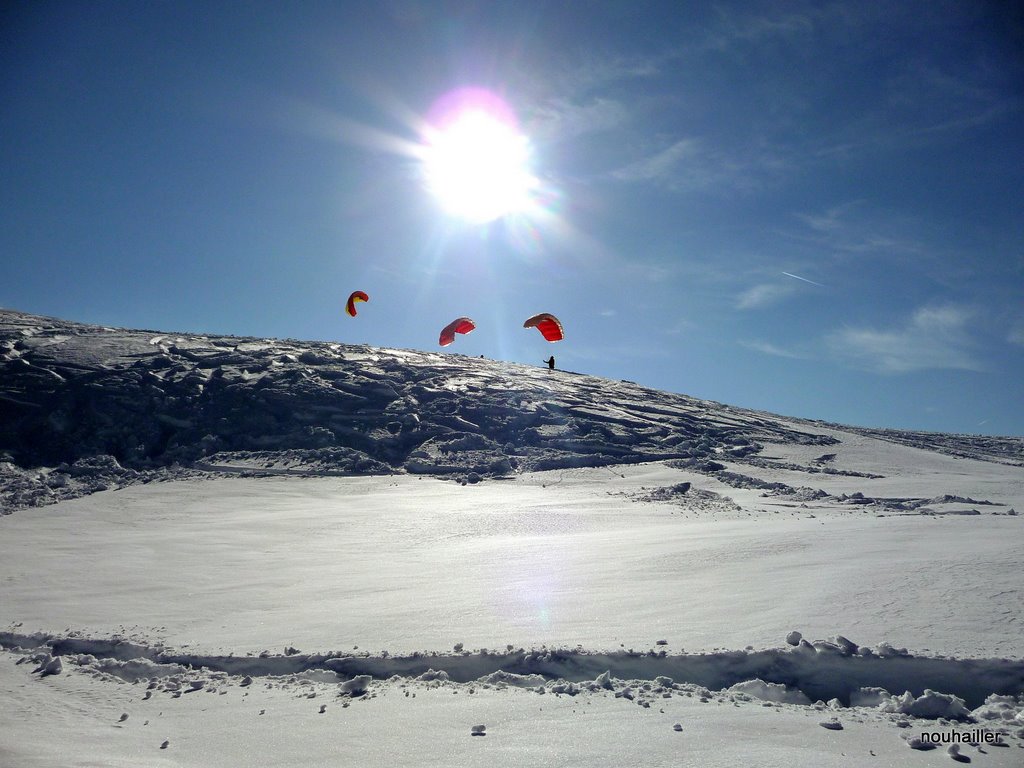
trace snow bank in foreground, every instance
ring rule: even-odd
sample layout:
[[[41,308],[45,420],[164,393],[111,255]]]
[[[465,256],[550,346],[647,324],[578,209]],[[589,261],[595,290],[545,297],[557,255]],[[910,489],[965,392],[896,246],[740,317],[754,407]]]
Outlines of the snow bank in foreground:
[[[306,654],[289,647],[282,655],[218,656],[182,653],[118,639],[20,635],[0,632],[0,646],[20,651],[43,674],[62,674],[61,664],[98,677],[131,682],[150,681],[159,690],[174,691],[227,677],[268,678],[296,677],[339,684],[342,695],[363,696],[373,681],[405,680],[433,687],[470,684],[495,688],[513,687],[569,696],[605,691],[648,707],[659,698],[680,691],[705,697],[716,694],[740,700],[803,706],[826,701],[834,709],[847,706],[874,709],[882,713],[930,719],[993,721],[1002,724],[1024,724],[1024,662],[999,659],[967,660],[899,655],[886,658],[837,652],[838,643],[820,643],[821,651],[803,640],[799,646],[768,650],[669,655],[657,651],[602,653],[580,650],[548,649],[464,652],[455,654],[417,653],[410,656],[338,654]]]
[[[364,759],[365,765],[395,765],[393,745],[415,730],[446,741],[444,755],[425,761],[423,739],[416,739],[416,754],[400,764],[489,765],[492,757],[458,746],[474,737],[534,754],[523,766],[548,765],[566,747],[579,759],[577,741],[588,744],[613,728],[620,743],[644,741],[643,763],[678,763],[680,747],[692,761],[717,768],[740,764],[816,765],[841,768],[850,757],[871,755],[878,764],[902,764],[910,750],[935,750],[940,743],[946,755],[980,761],[993,768],[1011,767],[1024,742],[1024,662],[844,654],[841,642],[811,643],[766,651],[738,651],[671,656],[653,652],[592,653],[578,649],[486,650],[393,655],[311,654],[293,648],[238,657],[187,653],[119,638],[99,639],[0,632],[0,683],[15,696],[14,705],[0,713],[0,727],[26,740],[25,702],[56,701],[86,687],[97,701],[112,702],[101,717],[90,715],[87,738],[103,739],[95,764],[122,764],[112,758],[110,738],[127,739],[137,765],[140,750],[169,750],[178,764],[239,765],[240,755],[212,762],[207,758],[215,736],[196,737],[211,720],[232,735],[247,732],[246,747],[269,731],[275,740],[261,750],[280,765],[325,764],[338,756],[312,756],[304,745],[331,743],[339,731],[351,740],[361,720],[372,724],[370,739],[389,743],[378,759]],[[759,751],[787,723],[785,759],[759,760]],[[619,752],[585,762],[610,768],[637,757]],[[565,714],[541,750],[535,736],[559,711]],[[39,755],[40,744],[24,740],[18,744],[22,754]],[[846,690],[852,710],[836,697],[823,704],[821,696]],[[284,748],[279,738],[301,732],[302,738]],[[76,751],[71,759],[50,759],[47,764],[79,764]],[[508,715],[513,709],[530,715],[517,725]],[[117,731],[95,728],[104,717]],[[186,709],[196,714],[192,721],[179,718]],[[70,739],[62,754],[73,755]]]

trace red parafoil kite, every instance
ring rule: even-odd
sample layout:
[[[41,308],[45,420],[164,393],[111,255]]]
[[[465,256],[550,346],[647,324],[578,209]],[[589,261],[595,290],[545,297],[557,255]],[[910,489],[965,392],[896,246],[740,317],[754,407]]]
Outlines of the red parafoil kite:
[[[357,290],[355,291],[349,296],[346,307],[346,311],[350,316],[355,317],[357,313],[355,306],[356,302],[366,302],[370,299],[365,292]]]
[[[562,340],[564,336],[562,324],[554,315],[547,313],[541,313],[527,319],[522,327],[527,328],[536,327],[546,340],[550,342],[554,342]]]
[[[439,341],[440,346],[448,346],[454,341],[456,333],[463,334],[467,334],[475,329],[475,324],[469,317],[460,317],[450,323],[440,332]]]

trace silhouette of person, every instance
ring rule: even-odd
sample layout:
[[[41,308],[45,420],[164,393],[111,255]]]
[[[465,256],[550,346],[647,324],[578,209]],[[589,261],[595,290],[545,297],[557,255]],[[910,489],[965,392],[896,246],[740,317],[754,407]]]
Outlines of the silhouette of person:
[[[555,359],[553,355],[548,358],[550,359],[543,361],[547,363],[549,370],[554,370],[555,364]]]

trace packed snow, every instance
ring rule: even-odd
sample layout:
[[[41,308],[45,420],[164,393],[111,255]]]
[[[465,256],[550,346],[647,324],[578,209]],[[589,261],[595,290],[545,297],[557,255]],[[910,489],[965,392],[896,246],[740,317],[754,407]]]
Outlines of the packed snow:
[[[1024,536],[1024,440],[853,428],[757,412],[579,374],[456,355],[322,343],[111,329],[0,310],[0,734],[0,765],[624,765],[927,765],[939,758],[985,765],[1021,765],[1024,747]]]

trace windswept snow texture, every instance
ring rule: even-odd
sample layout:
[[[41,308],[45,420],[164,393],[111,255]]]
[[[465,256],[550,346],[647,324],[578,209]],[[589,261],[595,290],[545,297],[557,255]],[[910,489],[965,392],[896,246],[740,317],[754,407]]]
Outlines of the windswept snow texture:
[[[856,429],[751,411],[578,374],[454,355],[320,343],[121,330],[0,311],[0,699],[0,765],[240,765],[257,753],[272,765],[460,766],[644,765],[921,765],[939,755],[987,766],[1017,766],[1024,751],[1024,518],[1023,440]],[[927,753],[929,733],[942,733],[943,751]],[[39,717],[54,726],[40,737]]]
[[[0,310],[0,460],[0,480],[5,488],[0,510],[43,504],[97,490],[165,478],[167,466],[204,471],[246,470],[281,473],[352,474],[416,473],[453,476],[468,481],[526,471],[683,459],[696,467],[716,466],[710,459],[755,460],[766,443],[815,446],[821,458],[801,470],[843,473],[827,464],[831,447],[841,440],[825,426],[647,389],[632,383],[456,355],[284,340],[181,334],[107,328]],[[1019,466],[1024,465],[1024,440],[875,432],[881,438]]]
[[[108,488],[151,479],[174,462],[198,468],[355,474],[407,472],[470,478],[502,476],[521,471],[631,463],[671,458],[705,458],[718,452],[737,457],[758,452],[763,441],[819,445],[822,452],[836,441],[816,428],[764,414],[578,374],[454,355],[325,343],[135,331],[85,325],[0,310],[0,452],[9,458],[3,480],[21,487],[22,495],[5,501],[7,508],[75,496],[84,486],[76,478],[94,476]],[[36,489],[15,468],[60,467]],[[81,461],[110,456],[97,471]]]

